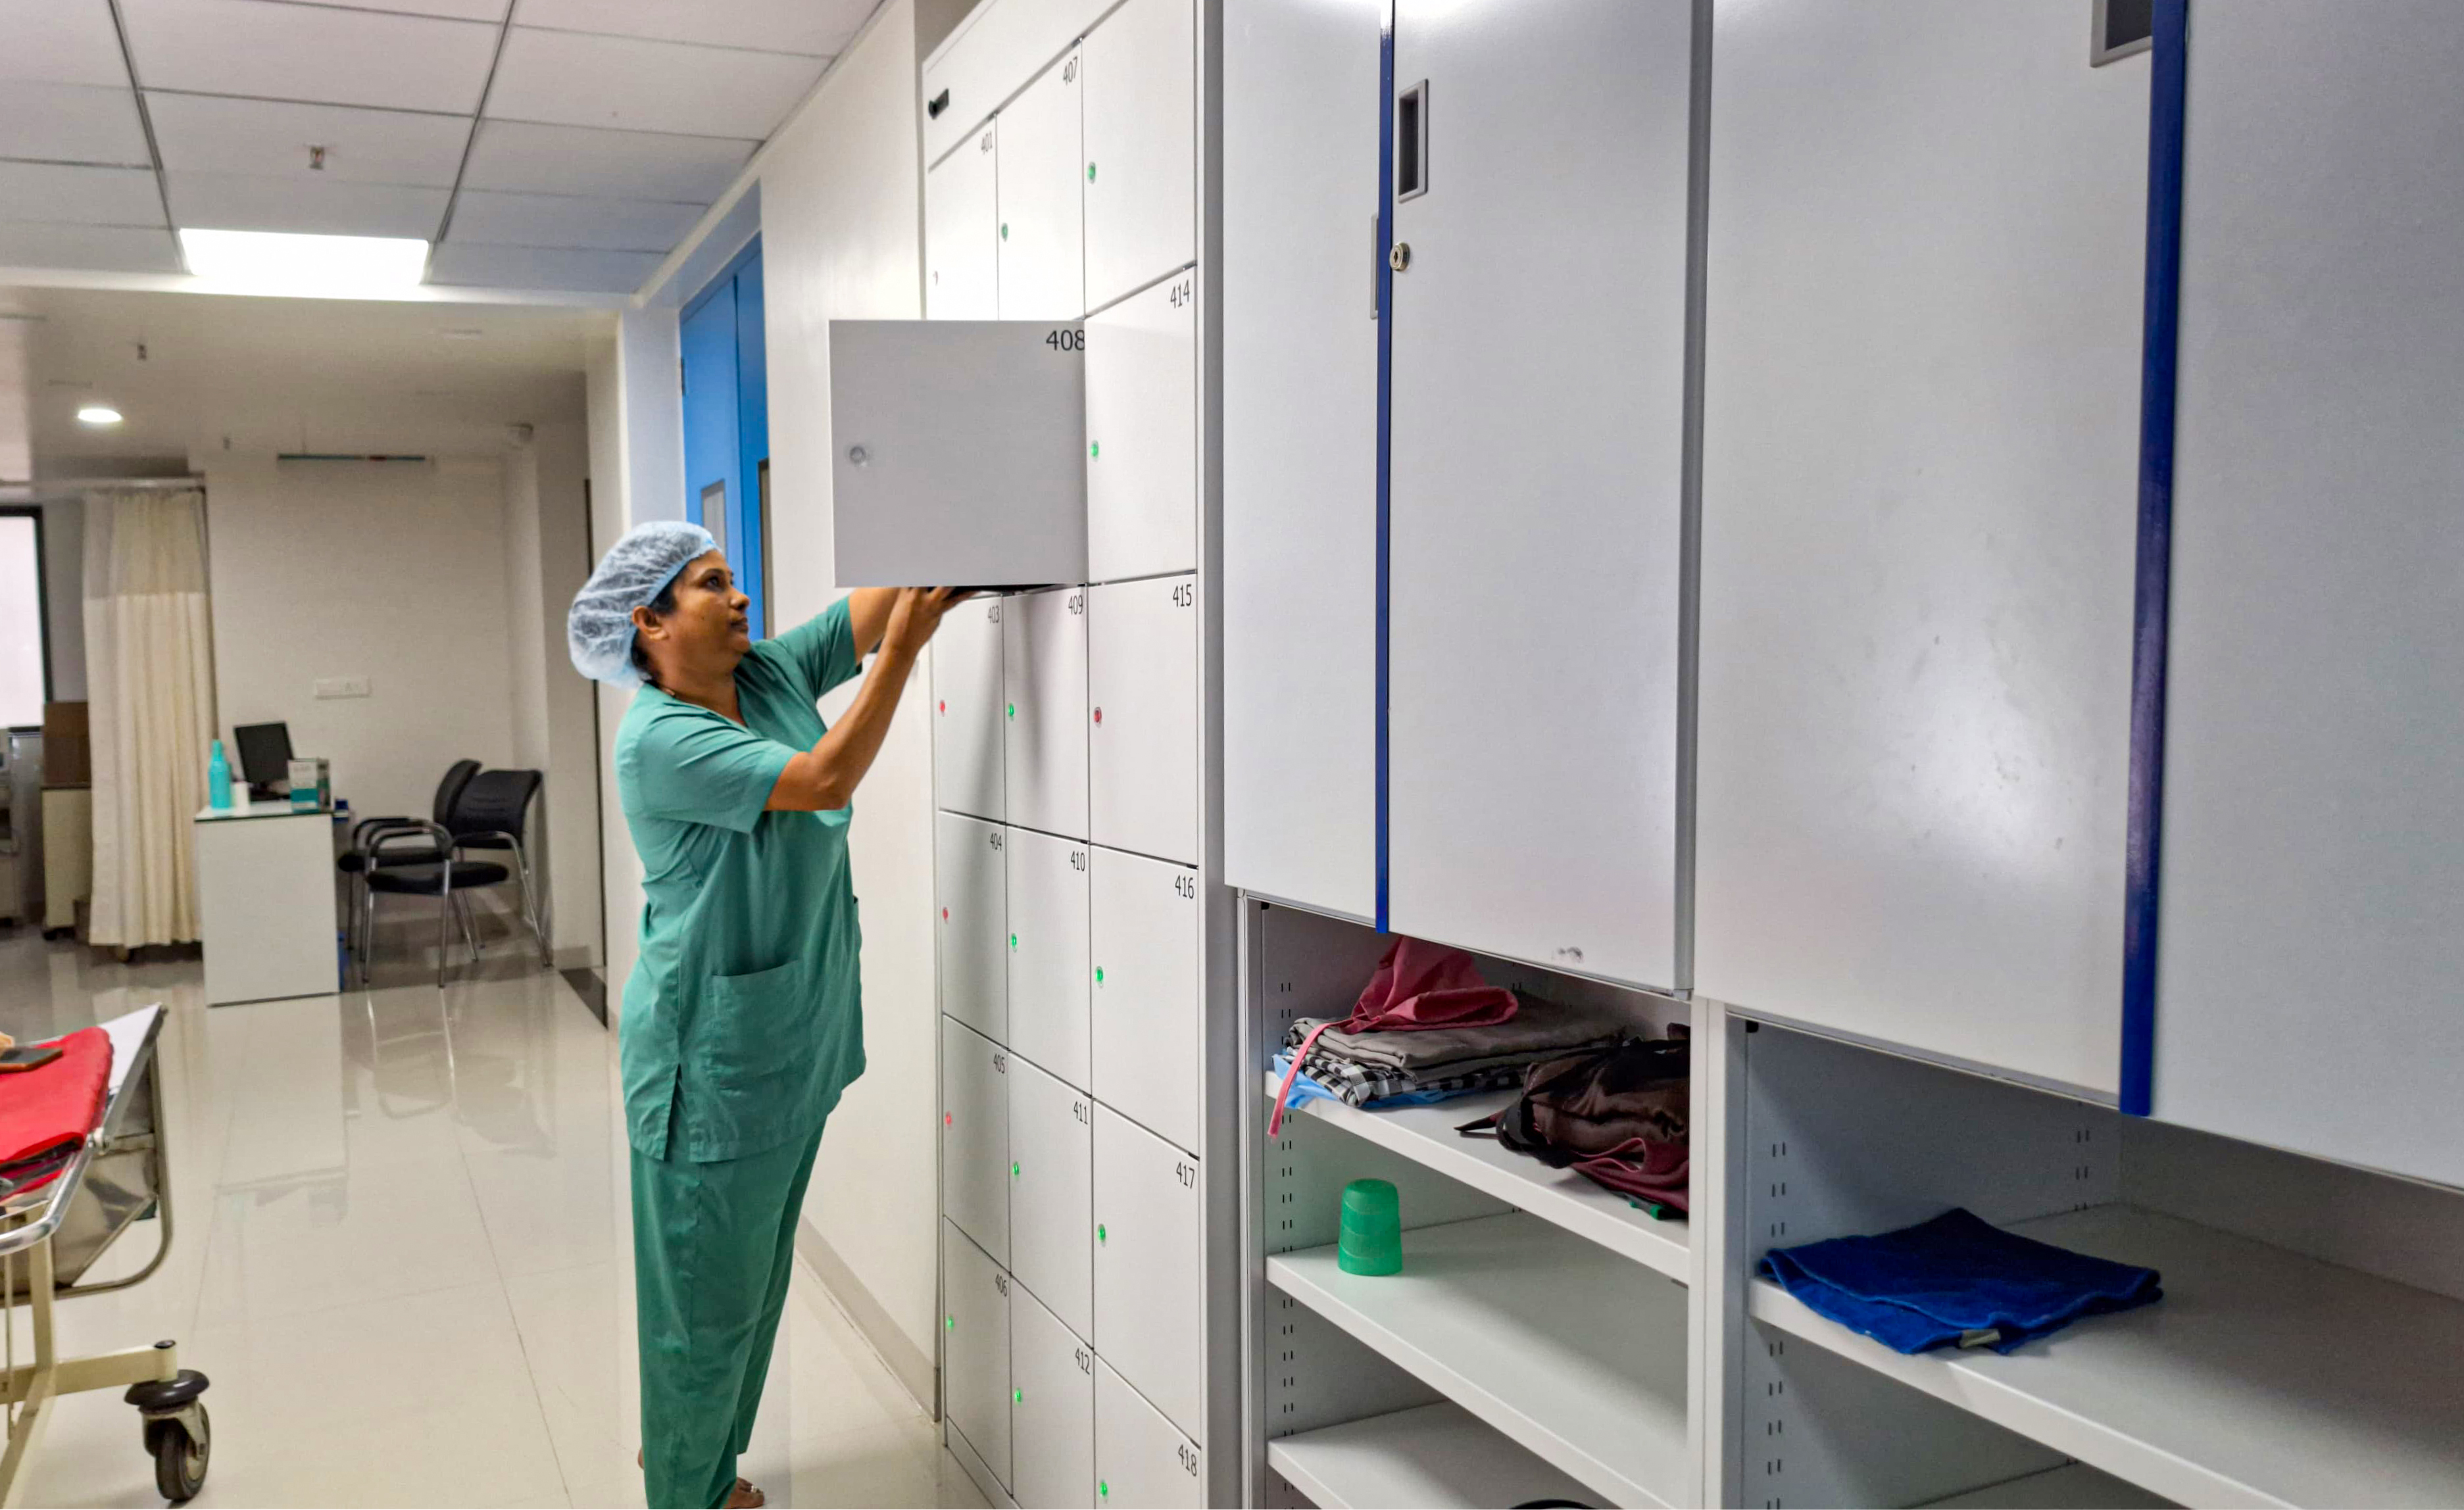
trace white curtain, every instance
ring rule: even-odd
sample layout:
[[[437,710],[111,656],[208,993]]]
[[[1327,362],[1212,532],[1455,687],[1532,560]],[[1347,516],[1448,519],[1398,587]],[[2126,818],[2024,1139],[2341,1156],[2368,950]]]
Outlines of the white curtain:
[[[194,869],[193,819],[207,801],[206,769],[216,724],[202,492],[153,492],[131,491],[89,493],[85,512],[85,599],[94,809],[94,865],[90,941],[123,948],[197,940],[202,936]]]

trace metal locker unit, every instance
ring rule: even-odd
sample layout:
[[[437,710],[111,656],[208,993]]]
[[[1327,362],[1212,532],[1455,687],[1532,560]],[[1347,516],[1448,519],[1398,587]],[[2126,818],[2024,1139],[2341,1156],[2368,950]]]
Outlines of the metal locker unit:
[[[933,319],[992,320],[1000,317],[997,175],[997,124],[988,121],[974,137],[931,169],[926,178],[926,317]]]
[[[1089,716],[1088,593],[1075,587],[1014,597],[1006,601],[1003,651],[1005,800],[1010,822],[1050,833],[1084,839],[1089,834]]]
[[[1222,274],[1213,287],[1222,305],[1222,525],[1224,880],[1246,890],[1366,919],[1376,914],[1378,343],[1375,233],[1379,191],[1380,0],[1248,0],[1238,24],[1223,29]]]
[[[1136,1127],[1099,1103],[1094,1127],[1094,1339],[1098,1354],[1135,1385],[1139,1392],[1185,1431],[1201,1427],[1206,1355],[1199,1161]]]
[[[1191,265],[1196,259],[1196,63],[1194,0],[1127,0],[1088,35],[1082,49],[1087,74],[1084,108],[1087,309],[1095,311],[1166,274]]]
[[[1009,953],[1008,975],[1010,1045],[1041,1068],[1084,1090],[1089,1083],[1089,847],[1084,842],[1012,827],[1006,834]]]
[[[1111,9],[1115,0],[997,0],[977,5],[920,64],[923,159],[929,165],[941,162],[973,128],[1000,109]]]
[[[1680,988],[1679,726],[1687,508],[1683,496],[1693,7],[1687,0],[1573,0],[1537,8],[1503,0],[1397,0],[1395,18],[1396,143],[1391,416],[1390,919],[1397,930],[1619,980]]]
[[[1098,1360],[1095,1389],[1095,1470],[1098,1505],[1152,1507],[1155,1510],[1196,1510],[1205,1502],[1200,1450],[1103,1360]]]
[[[1084,1510],[1094,1503],[1094,1376],[1097,1365],[1091,1347],[1021,1282],[1011,1291],[1013,1492],[1022,1510]]]
[[[2182,186],[2179,354],[2154,1055],[2154,1113],[2164,1119],[2453,1185],[2464,1185],[2464,1108],[2453,1089],[2464,1040],[2455,982],[2464,976],[2464,262],[2463,11],[2435,2],[2321,10],[2277,0],[2191,7]]]
[[[1009,1082],[1010,1266],[1015,1275],[1078,1334],[1091,1333],[1091,1098],[1021,1059],[1013,1059]]]
[[[1200,1043],[1199,956],[1199,916],[1198,873],[1187,866],[1098,847],[1092,849],[1089,908],[1092,966],[1091,1053],[1093,1089],[1106,1105],[1187,1150],[1198,1150]]]
[[[943,1397],[946,1415],[1005,1489],[1011,1483],[1011,1286],[1008,1275],[954,1225],[943,1224],[944,1345]]]
[[[1076,324],[966,320],[831,320],[829,352],[835,571],[842,585],[1017,585],[1083,580],[1085,571],[1085,465],[1079,440],[1084,417],[1083,333]]]
[[[1194,571],[1198,565],[1197,274],[1193,269],[1132,296],[1086,321],[1089,571],[1098,582]]]
[[[1002,625],[1005,600],[997,598],[961,603],[946,615],[932,643],[934,722],[935,806],[1000,822],[1005,816],[1003,762],[1004,716]]]
[[[1745,1009],[2110,1096],[2117,1086],[2149,74],[2145,55],[2091,67],[2077,0],[2030,0],[1983,10],[1949,0],[1783,0],[1720,13],[1712,110],[1704,471],[1696,989]]]
[[[1089,777],[1091,796],[1088,833],[1104,845],[1164,859],[1195,863],[1199,853],[1198,801],[1199,777],[1198,657],[1199,612],[1194,576],[1097,585],[1089,589]]]
[[[1006,1261],[1009,1251],[1010,1074],[1013,1066],[1008,1051],[946,1017],[941,1022],[942,1160],[942,1214],[998,1261]]]
[[[1001,826],[944,811],[935,815],[936,961],[939,1005],[943,1013],[997,1043],[1008,1039],[1006,925],[1005,837]]]
[[[1001,305],[1007,318],[1075,320],[1085,310],[1080,123],[1080,56],[1074,49],[1053,64],[1001,112],[1001,149],[999,155],[999,277]]]

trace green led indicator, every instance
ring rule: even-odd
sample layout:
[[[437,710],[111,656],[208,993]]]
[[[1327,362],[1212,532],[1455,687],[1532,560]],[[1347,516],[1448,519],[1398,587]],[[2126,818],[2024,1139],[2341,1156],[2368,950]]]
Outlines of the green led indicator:
[[[955,1331],[955,1315],[945,1317],[945,1329]]]
[[[1020,1163],[1014,1162],[1012,1166],[1012,1173],[1014,1178],[1018,1177],[1020,1173]]]
[[[1099,1480],[1099,1497],[1109,1498],[1109,1486],[1108,1482]]]
[[[1014,1403],[1023,1403],[1023,1390],[1014,1390],[1013,1394]]]
[[[1018,946],[1018,936],[1013,932],[1009,939],[1009,945],[1014,952]]]
[[[1097,984],[1103,984],[1105,979],[1105,974],[1103,968],[1099,966],[1095,969],[1094,977]]]
[[[1014,702],[1006,705],[1007,709],[1007,716],[1013,720],[1016,715],[1016,708]]]
[[[1090,459],[1100,457],[1100,442],[1090,442],[1089,449]]]
[[[1001,227],[1001,239],[1007,239],[1008,231],[1008,228],[1004,222]]]
[[[1091,183],[1096,177],[1096,164],[1091,161],[1088,164],[1087,176]]]
[[[1107,1231],[1104,1225],[1099,1224],[1098,1229],[1098,1237],[1099,1243],[1107,1241]]]

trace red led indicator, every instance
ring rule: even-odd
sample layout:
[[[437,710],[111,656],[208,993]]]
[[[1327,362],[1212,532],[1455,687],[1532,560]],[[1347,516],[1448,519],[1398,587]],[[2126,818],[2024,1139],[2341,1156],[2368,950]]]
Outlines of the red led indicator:
[[[1093,710],[1093,720],[1096,724],[1100,725],[1103,720],[1103,711],[1099,707]]]
[[[953,1118],[951,1114],[945,1113],[945,1127],[953,1125]]]
[[[947,707],[946,700],[942,700],[937,705],[937,711],[941,713],[946,714]]]
[[[941,917],[944,922],[948,921],[949,917],[949,912],[946,908],[941,910]]]

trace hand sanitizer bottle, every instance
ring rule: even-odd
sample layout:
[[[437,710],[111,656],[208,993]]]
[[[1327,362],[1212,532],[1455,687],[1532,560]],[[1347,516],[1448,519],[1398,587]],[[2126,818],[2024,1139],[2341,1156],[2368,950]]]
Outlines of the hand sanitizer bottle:
[[[230,810],[232,806],[231,776],[221,739],[214,739],[209,765],[209,804],[215,810]]]

